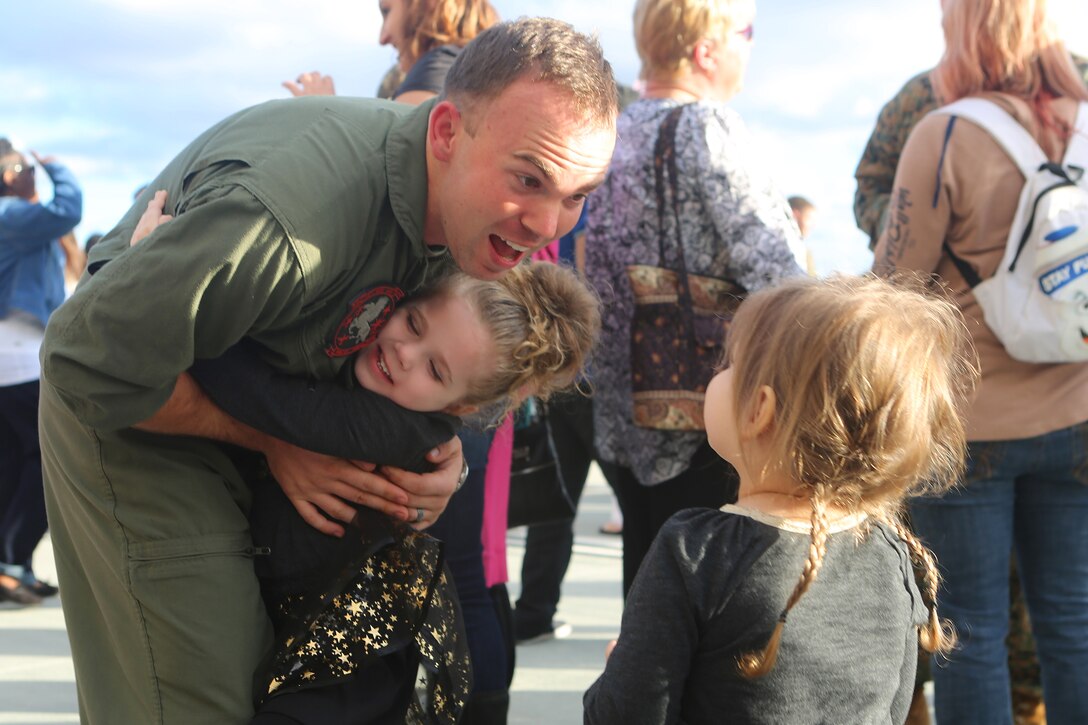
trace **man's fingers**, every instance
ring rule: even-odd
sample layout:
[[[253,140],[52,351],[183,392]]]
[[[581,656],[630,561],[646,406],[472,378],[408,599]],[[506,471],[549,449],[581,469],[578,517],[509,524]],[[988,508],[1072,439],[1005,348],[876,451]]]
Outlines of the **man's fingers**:
[[[359,460],[351,460],[350,463],[356,467],[366,472],[372,472],[377,469],[377,465],[373,463],[368,462]]]
[[[321,532],[338,538],[344,536],[344,528],[338,524],[328,519],[318,510],[316,506],[308,501],[292,499],[292,502],[300,516],[311,526]]]
[[[357,501],[360,505],[366,506],[380,512],[397,520],[410,522],[414,520],[415,514],[415,509],[410,509],[404,506],[393,503],[381,497],[369,494],[359,494]]]
[[[350,470],[342,472],[341,480],[353,489],[355,495],[370,495],[382,498],[391,503],[405,506],[409,505],[409,493],[377,473],[364,471],[349,464]],[[347,496],[352,500],[356,500],[354,496]]]
[[[427,460],[441,467],[443,464],[448,463],[455,457],[460,459],[462,445],[460,440],[457,436],[437,446],[428,453]]]

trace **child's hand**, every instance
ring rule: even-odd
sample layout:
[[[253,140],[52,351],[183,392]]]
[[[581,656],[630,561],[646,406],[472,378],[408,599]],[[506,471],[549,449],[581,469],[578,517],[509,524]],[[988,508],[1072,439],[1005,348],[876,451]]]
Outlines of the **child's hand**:
[[[139,220],[134,231],[130,241],[130,246],[134,246],[140,241],[149,235],[159,226],[173,219],[172,215],[163,214],[168,193],[164,190],[156,191],[152,199],[148,202],[146,210]]]
[[[294,96],[320,95],[331,96],[336,95],[333,78],[316,71],[302,73],[297,77],[296,82],[286,81],[281,84]]]

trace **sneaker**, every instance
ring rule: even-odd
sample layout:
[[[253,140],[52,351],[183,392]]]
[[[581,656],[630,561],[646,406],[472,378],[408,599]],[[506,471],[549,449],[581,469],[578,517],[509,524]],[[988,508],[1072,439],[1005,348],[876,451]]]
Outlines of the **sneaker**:
[[[537,644],[558,639],[565,639],[571,636],[573,629],[569,623],[559,620],[554,620],[549,628],[542,631],[525,636],[518,636],[515,642],[519,645],[528,645]]]
[[[22,582],[25,587],[35,594],[44,599],[58,594],[59,590],[57,586],[44,582],[33,577],[32,580]]]

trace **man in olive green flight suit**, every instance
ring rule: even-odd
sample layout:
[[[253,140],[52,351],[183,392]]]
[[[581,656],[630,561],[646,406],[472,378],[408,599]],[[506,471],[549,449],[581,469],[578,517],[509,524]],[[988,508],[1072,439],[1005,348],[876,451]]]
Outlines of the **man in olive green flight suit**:
[[[259,451],[304,518],[323,531],[336,534],[353,512],[345,501],[364,503],[423,526],[433,523],[454,490],[463,463],[456,438],[432,454],[438,470],[424,475],[374,469],[304,451],[248,428],[214,407],[184,372],[196,358],[216,357],[244,337],[262,346],[268,360],[286,373],[333,378],[353,344],[353,302],[374,284],[389,283],[410,291],[447,257],[472,276],[494,279],[575,224],[586,194],[602,181],[615,141],[616,92],[611,70],[596,43],[556,20],[525,19],[493,27],[468,46],[449,75],[445,97],[416,108],[386,102],[326,97],[276,101],[240,112],[207,131],[170,163],[144,196],[166,189],[174,218],[132,249],[127,245],[143,209],[136,206],[94,250],[91,276],[51,320],[43,347],[41,416],[42,450],[53,542],[75,667],[83,723],[243,723],[252,713],[252,677],[272,638],[254,572],[246,515],[249,495],[234,446]]]

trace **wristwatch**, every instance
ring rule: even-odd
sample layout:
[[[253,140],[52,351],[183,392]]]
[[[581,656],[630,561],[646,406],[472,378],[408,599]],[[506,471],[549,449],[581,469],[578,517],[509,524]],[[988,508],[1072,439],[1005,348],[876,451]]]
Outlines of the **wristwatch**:
[[[461,489],[465,483],[469,474],[469,466],[466,459],[463,456],[463,464],[461,472],[455,489],[455,493]]]

